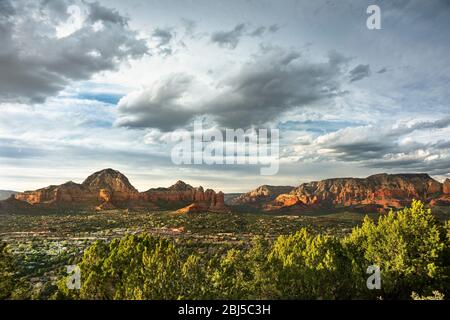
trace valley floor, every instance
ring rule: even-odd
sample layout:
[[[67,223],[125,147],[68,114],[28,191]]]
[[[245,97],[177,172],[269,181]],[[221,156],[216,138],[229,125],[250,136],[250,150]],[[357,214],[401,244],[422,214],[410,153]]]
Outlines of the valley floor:
[[[274,215],[251,213],[228,214],[210,213],[188,214],[177,214],[171,211],[145,212],[129,212],[125,210],[114,210],[106,212],[57,213],[36,215],[0,215],[0,240],[7,243],[20,265],[18,280],[31,284],[36,292],[35,298],[46,299],[46,291],[50,293],[63,274],[66,266],[76,264],[82,259],[84,250],[96,241],[108,241],[131,234],[148,234],[173,239],[188,246],[198,254],[224,252],[229,249],[247,247],[255,236],[260,236],[266,239],[273,240],[281,235],[290,235],[304,227],[313,234],[330,235],[340,238],[349,234],[354,227],[362,223],[365,215],[351,212],[345,212],[329,214],[325,213],[316,216]],[[438,214],[449,217],[448,213],[440,211]],[[377,218],[376,213],[370,217]]]

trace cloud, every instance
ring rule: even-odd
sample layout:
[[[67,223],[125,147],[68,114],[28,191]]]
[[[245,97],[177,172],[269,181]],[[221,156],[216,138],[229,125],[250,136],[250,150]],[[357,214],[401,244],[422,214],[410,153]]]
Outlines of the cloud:
[[[267,27],[265,26],[261,26],[257,27],[252,31],[247,34],[251,37],[260,37],[267,33],[274,33],[278,32],[280,28],[278,24],[274,24]]]
[[[370,66],[368,64],[366,65],[360,64],[354,68],[349,72],[350,80],[352,82],[357,81],[370,76],[371,74]]]
[[[410,124],[407,124],[400,122],[399,125],[392,129],[386,134],[389,136],[396,136],[405,135],[413,132],[417,130],[434,129],[441,129],[446,128],[450,126],[450,115],[437,120],[431,121],[417,121]]]
[[[300,53],[294,50],[270,49],[261,55],[256,57],[254,61],[243,65],[238,71],[230,75],[219,84],[225,88],[211,103],[214,108],[214,115],[217,122],[226,127],[247,127],[253,125],[261,125],[275,120],[284,112],[294,108],[311,105],[320,101],[330,99],[341,94],[340,89],[340,80],[342,72],[343,61],[331,54],[326,61],[319,63],[314,63],[302,58]]]
[[[232,49],[235,49],[237,46],[241,37],[242,37],[244,33],[247,28],[246,24],[242,23],[240,23],[235,26],[232,30],[226,31],[218,31],[213,33],[210,38],[211,42],[218,44],[221,47]]]
[[[209,86],[192,76],[175,74],[159,80],[148,88],[132,93],[122,99],[118,105],[119,117],[116,125],[141,128],[156,128],[166,131],[185,126],[193,117],[206,115],[221,126],[231,128],[245,128],[262,125],[274,121],[284,112],[296,108],[312,105],[321,101],[329,100],[342,94],[340,87],[344,74],[344,66],[347,59],[334,52],[330,53],[328,59],[322,62],[311,62],[302,58],[298,51],[278,48],[265,48],[251,60]]]
[[[153,31],[152,36],[152,37],[156,39],[158,43],[157,44],[158,47],[164,46],[170,43],[170,42],[173,37],[171,30],[168,28],[157,28]]]
[[[121,15],[117,10],[104,7],[97,2],[92,3],[87,4],[89,8],[90,13],[88,18],[91,23],[102,22],[109,22],[109,23],[121,25],[125,27],[127,25],[128,19]]]
[[[450,141],[446,140],[433,141],[432,131],[439,130],[444,130],[450,127],[450,117],[431,121],[418,121],[408,125],[401,121],[388,125],[380,123],[342,129],[318,137],[309,145],[315,149],[315,155],[319,153],[323,157],[346,162],[354,162],[369,168],[380,168],[410,171],[424,171],[434,174],[448,174],[448,163],[450,163]],[[413,134],[424,130],[428,131],[428,141],[419,141]]]
[[[183,18],[181,20],[182,27],[183,25],[185,35],[191,37],[195,37],[195,33],[197,26],[197,22],[191,19]]]
[[[248,24],[242,23],[238,23],[232,30],[224,31],[217,31],[211,34],[210,40],[212,43],[216,43],[219,47],[231,49],[235,49],[244,35],[255,38],[264,36],[265,34],[278,32],[280,28],[278,24],[274,24],[269,26],[265,26],[261,25],[246,33],[249,28]]]
[[[258,37],[262,36],[266,31],[268,29],[264,26],[259,26],[249,33],[249,36],[254,37]]]
[[[154,39],[156,43],[156,50],[158,54],[165,57],[170,56],[173,52],[172,48],[171,43],[174,37],[174,33],[172,32],[171,28],[155,28],[153,32],[152,33],[152,39]]]
[[[0,14],[0,102],[42,103],[50,96],[55,95],[73,81],[89,79],[95,74],[101,71],[117,69],[120,63],[131,58],[138,58],[147,53],[147,47],[144,40],[139,40],[136,32],[129,29],[126,18],[120,15],[117,11],[104,7],[97,3],[89,3],[81,2],[76,6],[70,6],[68,1],[59,0],[51,1],[33,1],[21,0],[12,2],[8,0],[2,0]]]
[[[187,94],[192,86],[193,77],[183,74],[172,74],[163,78],[156,82],[150,87],[146,89],[130,93],[118,102],[119,117],[116,123],[119,126],[139,128],[159,128],[163,130],[171,130],[175,129],[179,126],[184,126],[197,112],[193,107],[185,103],[183,99]]]

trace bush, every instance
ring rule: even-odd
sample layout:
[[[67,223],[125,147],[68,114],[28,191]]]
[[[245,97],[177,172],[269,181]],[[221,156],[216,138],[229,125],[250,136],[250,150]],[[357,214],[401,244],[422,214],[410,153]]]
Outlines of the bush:
[[[413,290],[425,294],[431,294],[435,290],[445,290],[443,286],[448,275],[448,270],[444,256],[448,246],[444,238],[443,230],[431,213],[430,209],[425,209],[423,203],[414,200],[411,207],[397,212],[391,212],[385,216],[381,216],[377,224],[366,217],[361,227],[355,228],[349,237],[343,241],[356,267],[356,272],[367,277],[364,272],[369,265],[377,265],[381,268],[382,288],[380,294],[383,298],[392,299],[409,299]]]
[[[98,242],[87,249],[79,266],[81,273],[82,285],[79,291],[75,290],[68,290],[64,280],[60,284],[62,296],[57,296],[61,298],[102,299],[175,299],[197,297],[201,296],[203,284],[200,278],[202,270],[198,268],[198,257],[188,256],[186,260],[182,259],[180,254],[172,242],[147,235],[136,236],[132,235],[119,240],[117,239],[108,244]]]
[[[315,236],[302,229],[293,235],[281,236],[272,243],[260,238],[255,238],[249,247],[229,249],[223,254],[208,255],[188,254],[183,246],[175,246],[174,242],[146,235],[128,236],[108,244],[98,242],[87,249],[80,264],[82,283],[81,290],[67,290],[63,278],[57,298],[106,299],[376,299],[395,299],[442,298],[449,295],[450,224],[440,225],[421,202],[414,201],[411,207],[382,216],[375,222],[366,217],[362,225],[354,229],[351,234],[342,239],[328,236]],[[381,290],[369,290],[365,283],[369,276],[366,271],[369,265],[378,265],[381,270]]]
[[[12,259],[11,255],[8,250],[6,243],[0,242],[0,299],[5,299],[9,298],[13,289],[13,267],[11,263]]]

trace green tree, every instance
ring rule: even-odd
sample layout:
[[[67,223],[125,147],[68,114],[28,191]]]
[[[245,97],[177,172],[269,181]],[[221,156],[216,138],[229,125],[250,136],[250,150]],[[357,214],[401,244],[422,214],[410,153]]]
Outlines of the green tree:
[[[440,224],[421,202],[414,201],[411,207],[381,216],[376,222],[366,217],[360,227],[355,228],[350,235],[342,239],[336,237],[311,234],[304,228],[292,235],[280,236],[273,242],[256,236],[250,244],[227,250],[223,248],[212,253],[197,254],[193,243],[179,243],[147,235],[129,236],[106,243],[96,242],[87,249],[80,264],[82,285],[80,290],[68,290],[64,278],[60,283],[57,298],[102,299],[372,299],[376,298],[395,299],[443,298],[448,296],[450,263],[450,223]],[[381,270],[381,290],[369,290],[365,283],[369,276],[366,271],[369,265],[378,265]]]
[[[13,262],[12,256],[9,251],[6,243],[0,242],[0,299],[6,299],[10,297],[14,287],[13,278],[13,267],[12,260]]]
[[[273,245],[268,257],[268,261],[271,267],[271,273],[276,276],[277,292],[278,298],[291,299],[342,299],[349,298],[353,284],[351,276],[351,265],[339,241],[335,238],[324,236],[314,236],[310,234],[304,228],[293,235],[287,236],[280,236]]]
[[[429,209],[426,209],[421,201],[413,201],[411,208],[406,208],[397,212],[392,211],[388,214],[380,217],[377,223],[366,217],[361,227],[355,228],[350,235],[343,241],[349,255],[352,259],[355,273],[363,278],[367,277],[365,270],[370,265],[378,265],[381,270],[381,279],[382,286],[381,291],[370,292],[359,288],[359,292],[354,293],[362,297],[373,298],[374,294],[386,298],[409,299],[413,290],[421,294],[431,295],[433,290],[441,290],[445,274],[444,254],[445,246],[441,228]]]
[[[147,235],[131,235],[120,239],[115,239],[109,244],[97,242],[85,251],[80,267],[82,284],[80,290],[69,290],[65,284],[65,279],[59,284],[60,290],[59,298],[104,299],[163,299],[198,298],[203,295],[202,273],[197,256],[189,256],[184,260],[172,242]]]

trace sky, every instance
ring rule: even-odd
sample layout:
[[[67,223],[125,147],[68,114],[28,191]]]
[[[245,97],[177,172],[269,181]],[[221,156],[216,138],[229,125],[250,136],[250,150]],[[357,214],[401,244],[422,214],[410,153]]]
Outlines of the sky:
[[[284,0],[280,1],[258,0],[129,0],[74,1],[58,0],[0,0],[0,189],[24,191],[70,181],[81,182],[91,173],[106,168],[114,168],[125,174],[140,192],[152,187],[169,186],[178,180],[226,192],[244,192],[263,184],[280,185],[298,185],[303,182],[336,177],[364,177],[377,173],[411,173],[424,172],[441,181],[450,176],[450,2],[445,0],[354,0]],[[280,135],[280,165],[277,175],[263,176],[256,165],[175,165],[170,157],[174,145],[171,135],[175,130],[192,130],[194,121],[201,121],[207,130],[278,128]],[[369,30],[366,25],[368,5],[378,5],[381,11],[381,29]]]

